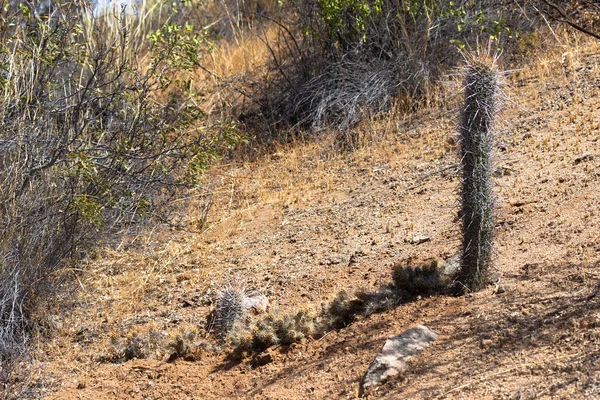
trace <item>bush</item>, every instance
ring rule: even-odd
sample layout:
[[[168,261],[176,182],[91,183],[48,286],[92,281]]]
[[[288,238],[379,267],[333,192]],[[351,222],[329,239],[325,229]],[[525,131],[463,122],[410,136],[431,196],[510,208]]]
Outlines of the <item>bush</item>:
[[[366,114],[388,110],[392,104],[398,104],[401,110],[408,112],[437,100],[438,83],[445,73],[458,65],[461,49],[474,48],[491,38],[496,47],[510,47],[522,33],[530,30],[538,21],[529,15],[529,6],[518,7],[512,2],[475,1],[464,4],[442,0],[403,0],[399,1],[379,0],[308,0],[289,3],[291,17],[280,23],[281,31],[276,41],[268,42],[273,54],[272,65],[274,72],[262,86],[261,115],[266,115],[270,123],[282,123],[297,127],[318,129],[328,125],[343,129],[349,129]]]
[[[92,20],[84,11],[68,3],[56,5],[50,18],[42,18],[24,5],[3,9],[0,20],[0,229],[0,359],[9,359],[24,349],[37,305],[58,289],[66,276],[64,265],[75,261],[92,241],[97,242],[102,233],[116,231],[131,223],[163,212],[161,206],[178,188],[196,183],[209,162],[234,144],[240,137],[231,121],[220,122],[210,132],[197,126],[202,114],[193,104],[195,94],[181,77],[202,50],[203,36],[190,26],[165,25],[147,40],[122,15],[116,28],[105,20]]]

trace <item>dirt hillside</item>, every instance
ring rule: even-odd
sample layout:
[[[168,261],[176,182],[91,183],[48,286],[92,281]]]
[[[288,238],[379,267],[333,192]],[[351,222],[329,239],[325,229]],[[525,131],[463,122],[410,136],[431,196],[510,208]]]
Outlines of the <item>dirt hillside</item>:
[[[472,295],[426,297],[355,322],[320,339],[270,349],[273,361],[257,368],[248,358],[234,363],[205,329],[217,291],[234,280],[268,297],[272,308],[282,313],[309,307],[318,308],[340,292],[373,291],[390,280],[391,265],[411,257],[451,257],[460,250],[460,227],[457,217],[458,159],[451,137],[456,121],[456,109],[432,110],[409,119],[389,114],[357,128],[365,144],[352,151],[338,152],[332,139],[287,144],[253,162],[219,165],[207,174],[206,189],[178,202],[186,229],[159,227],[99,249],[79,276],[78,290],[65,296],[60,309],[53,310],[54,337],[40,344],[34,365],[41,393],[49,399],[192,399],[255,398],[259,399],[356,398],[359,380],[386,338],[421,323],[440,334],[437,341],[410,362],[410,373],[386,383],[371,398],[458,399],[549,399],[600,398],[600,295],[592,296],[600,276],[600,100],[600,56],[596,45],[582,45],[561,58],[561,52],[536,61],[534,66],[507,74],[505,108],[500,119],[495,180],[498,207],[495,262],[497,284]],[[429,235],[428,243],[411,244],[411,237]],[[201,231],[197,229],[210,206]]]

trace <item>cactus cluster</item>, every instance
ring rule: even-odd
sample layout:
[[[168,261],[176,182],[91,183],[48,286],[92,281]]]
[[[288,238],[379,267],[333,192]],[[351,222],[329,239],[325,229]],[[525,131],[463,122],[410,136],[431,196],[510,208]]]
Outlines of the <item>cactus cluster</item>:
[[[441,278],[443,273],[443,269],[445,265],[443,261],[436,258],[419,262],[415,262],[409,259],[406,265],[398,264],[394,265],[392,269],[392,278],[394,287],[398,292],[410,295],[428,294],[436,291],[441,290],[445,287],[445,281]]]
[[[478,290],[487,283],[487,276],[492,258],[492,243],[494,228],[494,197],[492,192],[491,175],[492,171],[493,127],[498,100],[498,89],[499,75],[492,61],[488,61],[481,57],[468,64],[465,70],[464,81],[465,99],[459,128],[460,152],[462,167],[461,207],[463,242],[462,241],[461,281],[471,290]]]
[[[317,332],[316,322],[317,316],[311,309],[301,309],[295,314],[289,314],[269,313],[265,318],[257,320],[249,327],[242,327],[238,326],[234,328],[229,336],[229,340],[234,350],[232,355],[236,358],[243,357],[249,354],[262,351],[274,345],[288,345],[302,341],[303,339],[313,337]]]

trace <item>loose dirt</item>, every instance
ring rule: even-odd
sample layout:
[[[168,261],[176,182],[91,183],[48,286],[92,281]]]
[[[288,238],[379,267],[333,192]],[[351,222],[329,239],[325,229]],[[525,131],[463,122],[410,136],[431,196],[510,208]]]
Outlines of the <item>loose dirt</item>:
[[[496,159],[497,222],[495,268],[497,283],[477,293],[457,297],[437,296],[421,298],[384,313],[371,315],[321,338],[270,350],[273,361],[257,368],[247,359],[229,362],[226,350],[205,329],[217,291],[233,280],[268,297],[272,307],[287,313],[307,306],[317,309],[341,291],[374,290],[390,281],[391,265],[411,257],[453,257],[460,249],[460,226],[457,219],[459,175],[457,153],[451,138],[456,118],[455,109],[429,111],[408,121],[391,114],[357,128],[367,144],[349,152],[338,152],[330,139],[281,145],[276,151],[252,162],[220,165],[207,174],[206,189],[178,203],[185,229],[156,228],[101,248],[79,275],[79,288],[58,301],[63,306],[53,311],[54,337],[40,345],[35,362],[41,393],[51,399],[202,399],[221,398],[293,399],[356,398],[360,378],[387,338],[420,323],[439,333],[439,340],[410,362],[410,371],[401,378],[391,380],[370,396],[374,398],[453,399],[600,398],[600,295],[594,296],[600,276],[600,100],[600,57],[593,46],[580,49],[567,66],[558,55],[507,76],[507,102],[500,121]],[[122,352],[136,335],[146,342],[135,358],[124,361]],[[186,357],[169,357],[176,349],[177,335],[191,348]],[[411,237],[429,235],[427,243],[410,244]],[[208,203],[213,205],[206,221],[201,221]]]

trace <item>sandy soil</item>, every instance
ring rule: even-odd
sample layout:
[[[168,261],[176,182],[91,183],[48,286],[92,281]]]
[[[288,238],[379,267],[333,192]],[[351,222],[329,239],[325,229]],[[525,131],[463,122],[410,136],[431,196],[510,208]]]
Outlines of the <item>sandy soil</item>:
[[[458,160],[450,138],[456,117],[454,110],[432,111],[408,121],[389,116],[360,128],[369,145],[346,154],[334,151],[329,141],[290,144],[252,163],[216,166],[206,183],[212,194],[194,194],[182,203],[182,220],[190,225],[189,231],[159,228],[100,249],[79,276],[79,288],[60,301],[61,307],[52,312],[56,335],[40,344],[35,363],[41,393],[49,399],[182,399],[229,398],[286,399],[356,398],[360,378],[387,337],[421,323],[439,333],[439,340],[410,362],[410,372],[381,386],[370,398],[459,399],[600,398],[600,296],[592,296],[600,275],[600,172],[599,123],[600,57],[591,46],[575,53],[572,66],[555,56],[507,77],[508,100],[499,125],[495,185],[498,201],[495,271],[499,283],[480,292],[459,297],[433,296],[406,303],[388,312],[362,318],[343,329],[292,346],[270,349],[274,361],[256,368],[249,359],[229,363],[226,348],[220,348],[204,327],[217,291],[232,280],[243,281],[246,288],[268,295],[272,307],[286,313],[307,306],[318,307],[341,291],[373,290],[390,281],[391,264],[412,257],[449,257],[459,252],[461,228],[457,220]],[[142,357],[125,361],[118,355],[133,336],[150,338]],[[190,348],[186,356],[168,361],[170,344],[179,334]],[[209,199],[213,205],[203,232],[193,229]],[[417,245],[405,240],[418,235],[430,235],[431,241]]]

